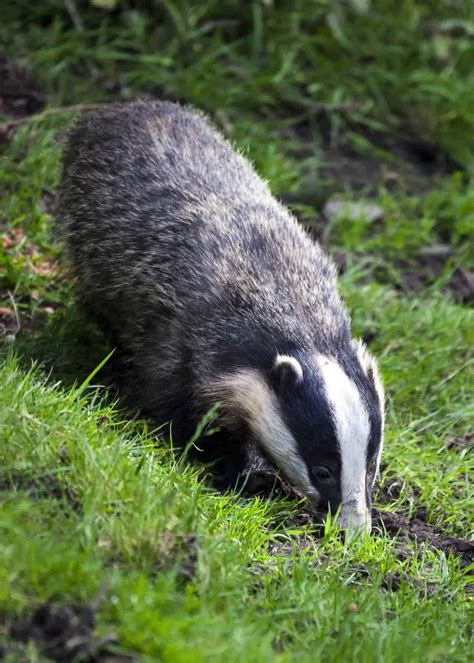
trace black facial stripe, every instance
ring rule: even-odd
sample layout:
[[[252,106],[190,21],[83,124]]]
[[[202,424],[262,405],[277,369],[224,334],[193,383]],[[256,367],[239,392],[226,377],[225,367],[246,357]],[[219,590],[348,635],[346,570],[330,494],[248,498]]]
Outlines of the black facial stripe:
[[[311,481],[318,491],[323,503],[330,503],[332,510],[336,510],[341,500],[341,459],[337,436],[335,419],[330,405],[327,399],[322,379],[309,367],[303,366],[303,381],[297,385],[293,384],[279,394],[280,405],[283,421],[293,436],[298,446],[298,452],[306,464]],[[312,474],[312,469],[317,466],[323,466],[329,469],[335,480],[335,484],[328,486],[316,481]]]

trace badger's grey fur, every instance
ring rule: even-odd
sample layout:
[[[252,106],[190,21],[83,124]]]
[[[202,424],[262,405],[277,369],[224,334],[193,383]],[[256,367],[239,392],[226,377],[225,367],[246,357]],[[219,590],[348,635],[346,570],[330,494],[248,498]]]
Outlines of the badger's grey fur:
[[[112,333],[116,343],[129,354],[140,405],[160,422],[172,422],[173,437],[184,444],[191,436],[199,420],[216,402],[220,402],[221,427],[230,464],[239,469],[238,456],[262,451],[305,495],[334,509],[340,506],[342,523],[358,525],[369,522],[370,495],[382,448],[383,394],[375,363],[361,344],[352,341],[348,316],[338,295],[333,264],[273,196],[245,158],[237,154],[200,113],[163,101],[118,107],[82,117],[71,132],[65,149],[60,194],[59,224],[82,298],[94,315]]]

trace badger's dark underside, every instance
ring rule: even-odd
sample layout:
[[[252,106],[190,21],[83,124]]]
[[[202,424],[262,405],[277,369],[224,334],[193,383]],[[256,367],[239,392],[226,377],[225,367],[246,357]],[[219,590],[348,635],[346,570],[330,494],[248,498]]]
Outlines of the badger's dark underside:
[[[197,413],[191,409],[189,399],[163,399],[161,409],[158,413],[156,398],[149,407],[144,406],[148,389],[141,376],[134,366],[133,354],[121,347],[118,337],[103,316],[97,316],[89,308],[89,314],[96,319],[115,351],[108,365],[112,382],[124,403],[132,409],[139,409],[141,413],[151,420],[160,432],[161,436],[168,440],[178,455],[185,454],[187,458],[205,467],[207,475],[215,486],[221,490],[234,489],[244,489],[248,493],[260,492],[268,495],[281,479],[277,468],[267,457],[244,422],[232,430],[222,427],[216,420],[218,407],[212,417],[212,411]]]

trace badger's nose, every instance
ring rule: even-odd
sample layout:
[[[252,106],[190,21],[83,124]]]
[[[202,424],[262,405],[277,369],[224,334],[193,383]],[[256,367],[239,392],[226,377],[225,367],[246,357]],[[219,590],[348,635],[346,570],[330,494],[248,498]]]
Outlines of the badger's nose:
[[[353,532],[370,533],[372,524],[370,510],[355,503],[342,503],[339,519],[339,523],[341,527],[349,532]]]

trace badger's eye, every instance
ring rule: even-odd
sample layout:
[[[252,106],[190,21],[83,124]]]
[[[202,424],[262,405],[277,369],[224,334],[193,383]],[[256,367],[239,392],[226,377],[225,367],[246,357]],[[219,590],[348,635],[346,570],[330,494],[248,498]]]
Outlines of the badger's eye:
[[[329,469],[323,466],[315,466],[312,470],[313,478],[318,482],[328,484],[334,483],[334,479],[332,474]]]

